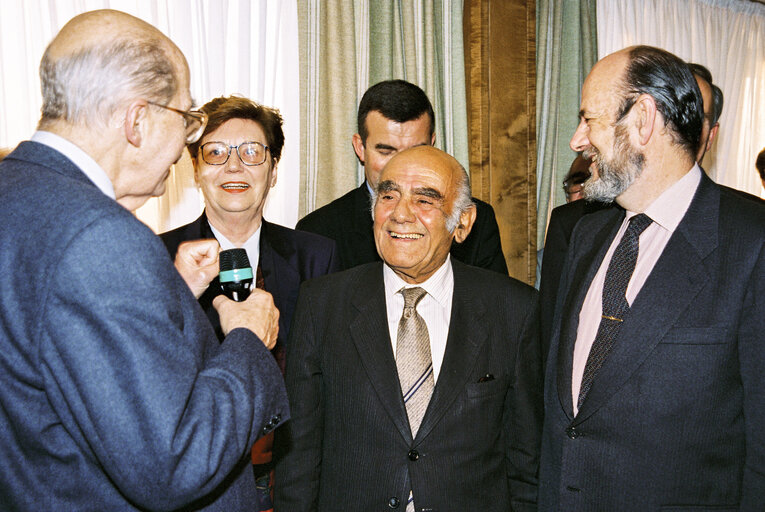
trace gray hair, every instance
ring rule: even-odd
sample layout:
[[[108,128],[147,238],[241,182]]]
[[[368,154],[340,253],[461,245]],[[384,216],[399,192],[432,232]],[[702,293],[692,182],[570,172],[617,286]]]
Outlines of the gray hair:
[[[156,37],[143,37],[138,39],[121,38],[103,46],[91,46],[67,55],[54,58],[50,55],[51,46],[47,48],[40,65],[40,73],[43,101],[40,126],[55,120],[64,120],[72,124],[85,121],[106,123],[119,104],[137,96],[160,103],[167,103],[174,97],[178,89],[178,79],[175,68],[169,54],[168,43]]]
[[[459,224],[461,215],[470,208],[474,204],[472,200],[469,178],[467,172],[461,164],[458,164],[460,169],[460,175],[458,179],[456,195],[452,208],[452,212],[446,217],[446,227],[449,233],[453,233]],[[374,211],[379,189],[372,189],[370,205],[370,212],[374,222]]]

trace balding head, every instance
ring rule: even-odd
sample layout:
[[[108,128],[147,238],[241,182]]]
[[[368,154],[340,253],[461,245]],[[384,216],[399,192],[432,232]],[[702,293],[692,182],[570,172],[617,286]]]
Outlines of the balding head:
[[[40,128],[44,129],[49,124],[62,121],[71,125],[82,124],[105,124],[118,106],[136,97],[140,97],[163,104],[171,100],[188,74],[187,64],[180,50],[156,28],[138,18],[114,10],[99,10],[81,14],[68,22],[50,43],[43,57],[40,67],[43,101]]]
[[[375,242],[381,258],[404,281],[411,283],[421,283],[434,274],[447,259],[453,240],[461,243],[468,235],[475,219],[475,208],[471,201],[467,175],[464,169],[454,158],[440,150],[430,146],[417,146],[396,154],[387,164],[381,173],[373,208]]]

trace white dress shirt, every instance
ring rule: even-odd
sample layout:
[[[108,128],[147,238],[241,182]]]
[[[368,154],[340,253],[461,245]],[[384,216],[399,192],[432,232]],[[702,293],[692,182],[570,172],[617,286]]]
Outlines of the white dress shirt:
[[[639,251],[635,269],[628,285],[626,293],[627,302],[631,305],[650,274],[672,235],[687,211],[701,179],[701,171],[697,163],[693,168],[674,184],[660,195],[644,212],[653,221],[639,237]],[[586,362],[597,333],[602,313],[602,295],[606,272],[615,250],[625,233],[630,220],[637,212],[627,211],[625,218],[587,292],[579,317],[579,322],[573,357],[572,384],[573,411],[575,416],[578,412],[577,404]]]
[[[235,245],[214,227],[210,224],[211,229],[222,250],[225,250],[235,248],[245,248],[250,265],[253,270],[253,274],[254,276],[259,262],[259,245],[262,222],[261,223],[257,230],[245,243],[240,246]]]
[[[406,283],[387,265],[383,266],[386,305],[389,330],[394,356],[396,352],[398,327],[404,309],[404,299],[402,294],[398,292],[403,288],[422,287],[427,293],[417,305],[416,310],[425,321],[428,331],[430,342],[434,381],[437,381],[443,360],[449,330],[454,283],[452,266],[448,255],[446,261],[432,276],[422,283],[414,285]]]

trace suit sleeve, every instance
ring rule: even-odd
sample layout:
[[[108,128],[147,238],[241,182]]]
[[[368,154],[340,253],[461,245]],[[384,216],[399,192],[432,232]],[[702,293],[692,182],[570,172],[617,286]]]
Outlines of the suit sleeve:
[[[285,453],[276,454],[277,461],[275,479],[275,510],[295,512],[317,511],[319,486],[321,471],[321,458],[324,418],[324,410],[322,396],[322,375],[320,343],[313,317],[312,297],[307,286],[303,284],[299,297],[287,347],[287,362],[285,376],[293,419],[280,430],[278,436],[285,436],[279,446]]]
[[[140,229],[123,215],[108,215],[83,228],[64,248],[58,266],[52,270],[40,320],[40,364],[50,402],[77,443],[81,443],[129,500],[141,508],[174,509],[217,490],[242,460],[257,437],[288,418],[286,396],[276,364],[259,339],[248,329],[234,329],[220,345],[200,308],[175,269],[159,239],[147,229]]]
[[[752,275],[749,280],[744,307],[741,312],[738,336],[741,375],[744,392],[744,411],[746,444],[740,510],[753,512],[761,510],[765,501],[765,430],[763,426],[765,422],[765,245],[762,245]]]
[[[504,415],[508,441],[507,459],[508,463],[508,477],[511,494],[512,511],[535,511],[537,500],[538,472],[543,414],[543,401],[542,388],[543,384],[541,356],[539,340],[539,315],[537,295],[534,291],[522,328],[515,361],[515,380],[508,397]]]

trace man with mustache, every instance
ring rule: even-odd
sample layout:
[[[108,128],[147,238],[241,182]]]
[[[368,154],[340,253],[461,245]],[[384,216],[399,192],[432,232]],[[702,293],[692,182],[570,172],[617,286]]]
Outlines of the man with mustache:
[[[702,96],[689,67],[677,57],[659,48],[640,46],[621,50],[597,62],[584,83],[579,124],[570,146],[593,160],[591,177],[584,186],[585,199],[616,203],[622,208],[609,208],[583,217],[574,228],[556,303],[545,385],[545,411],[539,497],[540,510],[591,511],[699,510],[761,510],[765,499],[765,354],[765,207],[713,183],[695,162],[703,124]]]

